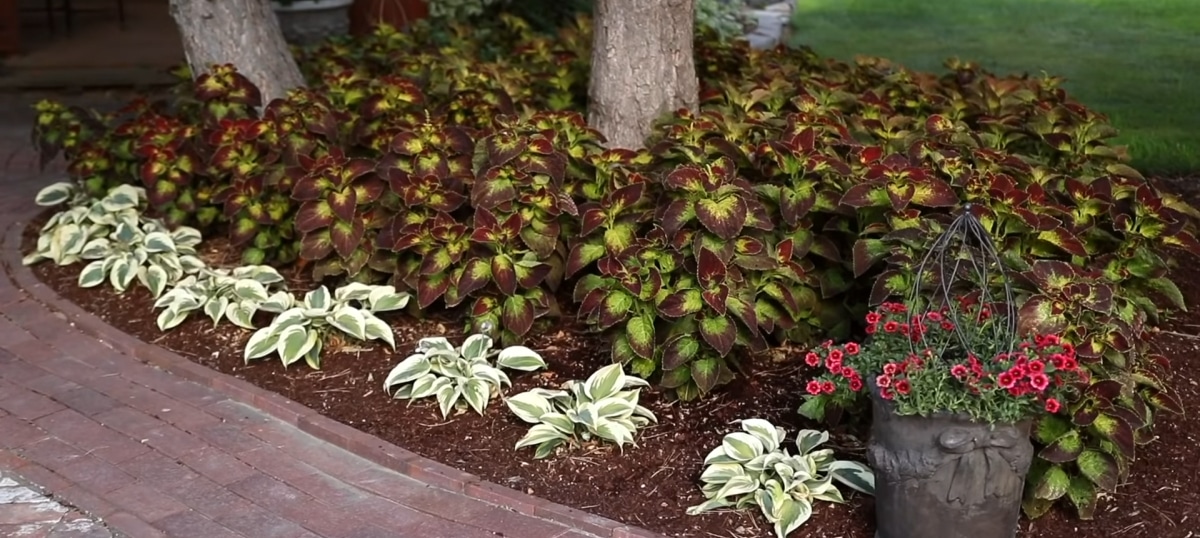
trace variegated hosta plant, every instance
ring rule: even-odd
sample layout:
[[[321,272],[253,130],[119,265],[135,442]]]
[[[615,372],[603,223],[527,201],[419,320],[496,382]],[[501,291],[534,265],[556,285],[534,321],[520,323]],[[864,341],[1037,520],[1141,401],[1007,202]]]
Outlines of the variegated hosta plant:
[[[441,337],[424,338],[419,341],[415,352],[397,365],[384,380],[384,388],[396,398],[413,400],[432,396],[436,397],[443,417],[447,417],[452,409],[462,412],[468,407],[482,415],[492,397],[512,384],[501,368],[525,371],[533,371],[545,367],[546,363],[538,353],[524,346],[512,346],[492,353],[493,341],[488,335],[476,334],[468,337],[458,349],[446,339]]]
[[[866,494],[874,494],[874,474],[865,464],[834,459],[832,449],[814,449],[829,439],[828,433],[802,429],[797,435],[795,455],[786,453],[781,446],[786,432],[763,419],[742,420],[742,431],[726,434],[721,445],[710,452],[704,461],[706,468],[701,476],[703,493],[708,500],[687,510],[689,515],[696,515],[709,510],[731,506],[740,509],[756,505],[774,526],[777,536],[783,538],[811,518],[813,501],[845,502],[834,480]]]
[[[154,307],[164,309],[157,318],[158,328],[164,331],[179,325],[194,311],[200,310],[216,324],[224,317],[236,325],[248,329],[256,329],[251,320],[263,303],[267,302],[271,295],[285,287],[283,277],[271,266],[253,265],[228,269],[203,269],[198,274],[186,276],[156,301]]]
[[[648,386],[643,379],[625,375],[621,364],[610,364],[592,374],[585,383],[573,380],[565,383],[562,390],[536,388],[507,399],[506,404],[519,418],[534,425],[515,447],[536,446],[535,459],[546,458],[564,443],[578,446],[597,438],[615,443],[621,448],[628,443],[636,444],[633,437],[639,429],[658,420],[650,410],[638,404],[640,390],[634,387]]]
[[[260,310],[279,313],[269,326],[257,330],[247,342],[244,354],[245,361],[277,354],[286,367],[302,359],[313,369],[320,369],[320,357],[326,335],[334,330],[360,341],[381,340],[394,349],[394,333],[387,323],[376,317],[376,313],[401,309],[407,305],[410,297],[407,293],[398,293],[393,286],[383,286],[351,283],[337,289],[331,294],[325,286],[309,291],[300,302],[291,293],[284,291],[276,292],[258,306]]]
[[[37,194],[36,204],[49,208],[66,202],[69,207],[53,215],[41,228],[35,251],[23,258],[23,264],[29,266],[44,260],[51,260],[57,265],[69,265],[81,261],[84,248],[92,239],[109,236],[120,222],[136,227],[140,217],[140,207],[145,199],[144,190],[128,185],[124,185],[114,188],[103,198],[98,200],[89,198],[76,185],[61,181],[44,188]]]
[[[106,280],[121,294],[132,285],[135,279],[148,289],[153,297],[157,298],[170,286],[180,281],[186,275],[194,274],[206,266],[197,256],[195,247],[201,242],[200,232],[193,228],[183,226],[169,231],[162,222],[154,219],[147,219],[135,226],[122,221],[109,236],[91,239],[83,248],[80,257],[93,261],[83,268],[78,279],[79,286],[86,288],[97,286]]]

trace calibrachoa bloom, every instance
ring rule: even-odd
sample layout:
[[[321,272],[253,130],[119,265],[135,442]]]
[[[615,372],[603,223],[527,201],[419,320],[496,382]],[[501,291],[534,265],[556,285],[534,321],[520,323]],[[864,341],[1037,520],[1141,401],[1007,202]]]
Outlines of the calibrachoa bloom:
[[[824,372],[806,384],[807,401],[800,411],[811,416],[831,403],[844,407],[852,405],[869,390],[894,403],[899,414],[928,414],[939,411],[966,412],[978,420],[993,422],[1014,422],[1043,413],[1062,413],[1069,392],[1088,379],[1088,373],[1080,366],[1073,346],[1058,335],[1034,335],[1015,343],[998,341],[987,331],[1005,309],[961,300],[959,312],[943,310],[920,313],[896,303],[885,303],[866,316],[866,332],[872,336],[870,343],[850,342],[839,346],[828,341],[805,355],[805,363]],[[960,348],[956,334],[976,335],[971,352]]]

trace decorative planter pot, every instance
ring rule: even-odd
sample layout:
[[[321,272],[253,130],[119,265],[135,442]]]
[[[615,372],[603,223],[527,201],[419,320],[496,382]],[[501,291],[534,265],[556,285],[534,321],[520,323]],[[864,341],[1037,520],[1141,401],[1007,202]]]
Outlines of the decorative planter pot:
[[[286,5],[272,1],[272,7],[276,14],[286,40],[294,45],[307,45],[314,44],[333,36],[348,34],[350,25],[349,8],[354,0],[295,0]]]
[[[403,28],[414,22],[428,17],[428,5],[426,0],[353,0],[353,5],[350,12],[350,32],[357,37],[368,34],[381,24],[385,23],[396,28]]]
[[[877,538],[1013,538],[1017,530],[1025,477],[1031,465],[1034,449],[1029,437],[1031,422],[990,425],[973,421],[968,416],[947,414],[928,417],[897,415],[891,402],[879,398],[877,387],[870,383],[873,406],[873,417],[867,459],[875,474]]]

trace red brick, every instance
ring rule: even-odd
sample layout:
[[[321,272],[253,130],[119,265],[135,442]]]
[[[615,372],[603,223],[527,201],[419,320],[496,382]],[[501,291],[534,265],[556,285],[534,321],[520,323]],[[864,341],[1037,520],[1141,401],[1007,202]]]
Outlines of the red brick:
[[[168,516],[187,510],[185,505],[169,497],[159,490],[142,483],[135,483],[110,492],[104,497],[115,505],[144,521],[152,523]]]
[[[86,490],[81,486],[74,485],[62,490],[55,491],[55,496],[64,500],[73,506],[83,510],[95,517],[104,518],[117,511],[116,507],[102,498]]]
[[[8,450],[0,450],[0,470],[15,471],[24,466],[28,461],[14,453]]]
[[[29,445],[21,450],[21,455],[30,460],[53,470],[59,469],[77,460],[86,452],[55,438],[48,438]]]
[[[21,468],[16,472],[28,482],[37,485],[41,488],[48,491],[60,491],[69,488],[72,484],[63,477],[39,464],[30,462]]]
[[[26,389],[4,379],[0,379],[0,400],[2,400],[24,393]]]
[[[239,427],[249,424],[256,424],[271,421],[270,417],[243,403],[232,399],[226,399],[201,408],[202,410]]]
[[[307,538],[313,535],[305,530],[298,524],[271,513],[252,504],[246,503],[230,513],[218,517],[217,522],[245,536],[259,538],[282,537],[295,538]]]
[[[289,483],[306,476],[318,473],[318,470],[276,448],[270,446],[237,454],[238,459],[248,464],[252,467],[269,475]]]
[[[0,448],[7,448],[14,449],[26,446],[47,438],[48,434],[24,420],[9,416],[0,418],[0,431],[5,432],[0,437]]]
[[[10,348],[13,354],[20,359],[4,363],[2,368],[0,368],[0,377],[18,385],[22,385],[27,382],[45,375],[49,372],[33,365],[39,359],[29,359],[19,353],[18,350]]]
[[[514,512],[510,509],[492,506],[485,511],[462,516],[451,515],[447,517],[457,522],[492,531],[498,535],[509,536],[553,536],[567,529],[562,524],[550,522]]]
[[[111,429],[106,428],[98,422],[70,409],[66,409],[38,420],[37,425],[59,439],[102,459],[111,463],[119,463],[143,453],[150,449],[138,441]]]
[[[122,463],[118,465],[122,470],[137,478],[139,481],[167,488],[173,485],[185,484],[200,477],[186,466],[158,452],[147,452]]]
[[[278,394],[260,389],[254,396],[252,403],[255,407],[293,426],[297,425],[301,418],[316,413],[310,409],[298,403]]]
[[[611,536],[616,529],[625,526],[615,521],[561,505],[548,502],[538,506],[535,515],[542,518],[561,523],[570,527],[600,536]]]
[[[155,522],[154,526],[171,536],[182,537],[225,538],[243,538],[239,534],[194,511],[187,511],[172,515]]]
[[[23,328],[13,322],[3,315],[4,310],[0,308],[0,342],[3,342],[3,349],[10,349],[15,346],[30,342],[37,340]],[[10,308],[6,303],[0,303],[5,309]]]
[[[193,432],[204,427],[219,424],[220,419],[197,408],[179,401],[167,398],[172,406],[163,408],[159,412],[151,414],[187,432]]]
[[[467,483],[478,481],[479,477],[456,469],[452,467],[424,458],[416,458],[405,463],[402,469],[404,473],[421,482],[455,492],[462,493]]]
[[[113,465],[90,455],[86,455],[77,461],[58,470],[58,474],[93,493],[102,495],[108,492],[131,484],[135,480],[132,476]]]
[[[225,452],[211,446],[187,453],[181,457],[181,461],[190,468],[201,475],[219,484],[224,485],[246,478],[256,473],[253,468]]]
[[[25,383],[25,387],[33,390],[41,394],[57,400],[59,395],[80,388],[78,384],[53,374],[49,374]]]
[[[663,535],[651,532],[641,528],[625,526],[615,529],[611,538],[664,538]]]
[[[83,386],[89,386],[106,373],[93,366],[67,356],[57,356],[37,362],[38,366],[63,378]]]
[[[82,387],[57,396],[56,400],[70,408],[88,416],[93,416],[113,409],[121,405],[115,400],[88,387]]]
[[[165,425],[146,432],[142,441],[148,445],[173,458],[178,458],[187,453],[209,445],[200,438],[169,425]]]
[[[256,395],[260,389],[245,381],[225,375],[211,377],[209,380],[211,388],[221,393],[226,395],[232,399],[247,404],[252,404]]]
[[[318,473],[290,481],[289,484],[331,506],[341,507],[352,506],[362,501],[370,495],[354,486],[323,473]]]
[[[60,312],[48,311],[43,311],[24,324],[23,325],[33,336],[43,341],[52,342],[57,339],[62,337],[65,328],[68,330],[68,320],[66,315]]]
[[[49,502],[25,503],[17,503],[0,505],[0,525],[36,525],[56,522],[69,510],[51,501]],[[14,533],[6,536],[21,536]]]
[[[243,431],[241,426],[233,423],[224,422],[198,428],[194,432],[197,436],[213,446],[235,455],[253,450],[264,448],[270,448],[268,444]]]
[[[249,477],[227,486],[229,490],[276,514],[281,515],[293,520],[299,520],[305,511],[323,512],[327,507],[318,505],[313,497],[289,485],[261,473],[257,473]]]
[[[479,481],[466,484],[465,495],[490,503],[511,508],[525,514],[533,514],[537,506],[545,501],[533,496],[489,482]]]
[[[38,318],[47,312],[45,306],[39,301],[32,299],[28,299],[23,301],[19,301],[6,307],[5,312],[5,316],[15,324],[28,330],[30,322]],[[27,289],[26,291],[33,292],[34,290]]]
[[[449,518],[462,519],[487,512],[492,505],[439,488],[431,486],[395,472],[380,468],[373,468],[353,477],[350,482],[359,487],[377,494],[382,497],[419,511]]]
[[[117,512],[112,514],[106,519],[106,523],[126,535],[139,538],[164,538],[167,536],[159,530],[137,516],[126,512]]]
[[[139,440],[144,439],[148,432],[164,425],[166,423],[139,411],[126,407],[120,407],[92,417],[106,427],[112,429]]]
[[[198,477],[189,481],[169,485],[164,491],[193,510],[214,518],[230,512],[248,503],[246,499],[228,490],[223,486],[202,477]]]
[[[15,395],[0,401],[0,409],[3,409],[13,416],[28,420],[33,420],[63,410],[64,406],[40,394],[30,391],[25,391],[24,393]]]
[[[173,398],[198,408],[201,408],[227,398],[220,394],[208,387],[194,381],[177,377],[168,382],[152,386],[155,390]],[[208,370],[205,366],[198,367]]]

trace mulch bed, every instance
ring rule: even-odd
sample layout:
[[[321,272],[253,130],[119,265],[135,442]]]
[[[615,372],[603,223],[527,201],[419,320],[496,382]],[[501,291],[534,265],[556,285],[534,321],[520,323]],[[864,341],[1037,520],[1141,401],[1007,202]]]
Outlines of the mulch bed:
[[[661,422],[640,434],[637,447],[625,447],[624,454],[606,445],[592,446],[539,461],[532,460],[532,449],[512,450],[529,426],[515,418],[500,400],[493,400],[483,417],[471,411],[443,420],[433,398],[412,402],[391,400],[382,389],[382,379],[425,336],[443,335],[461,342],[461,322],[436,312],[421,320],[394,313],[385,317],[396,330],[397,352],[378,346],[330,346],[323,357],[323,370],[313,372],[301,363],[287,369],[274,359],[244,364],[241,353],[250,333],[225,322],[215,327],[205,316],[195,314],[182,325],[164,334],[157,329],[151,297],[141,286],[119,296],[109,288],[83,289],[75,285],[80,267],[59,267],[45,263],[33,267],[34,274],[59,294],[131,335],[171,350],[195,362],[283,395],[341,422],[433,459],[500,484],[566,505],[676,537],[772,537],[773,532],[756,510],[687,516],[684,509],[704,501],[697,487],[703,456],[744,418],[766,418],[793,433],[803,427],[822,429],[797,415],[806,373],[798,349],[777,349],[748,361],[754,372],[703,400],[689,403],[670,402],[655,389],[643,389],[642,403],[655,412]],[[1079,521],[1067,510],[1057,510],[1036,521],[1021,520],[1021,536],[1051,538],[1107,536],[1170,538],[1192,538],[1200,521],[1200,490],[1193,482],[1200,474],[1200,418],[1190,403],[1200,398],[1200,384],[1184,374],[1200,370],[1200,328],[1200,314],[1184,313],[1153,338],[1153,345],[1173,362],[1171,385],[1193,413],[1184,417],[1164,416],[1156,431],[1160,439],[1141,450],[1128,483],[1106,499],[1094,521]],[[608,362],[607,344],[571,319],[552,321],[526,343],[545,357],[550,368],[536,373],[512,373],[512,395],[536,386],[553,386],[569,379],[581,379]],[[814,537],[870,538],[875,524],[871,498],[851,494],[847,505],[819,503],[811,520],[795,535]],[[1188,264],[1173,276],[1191,305],[1200,305],[1200,265]],[[861,458],[861,429],[834,429],[832,446],[844,457]],[[223,256],[220,241],[206,242],[206,258],[217,263]],[[32,247],[42,217],[25,234],[25,251]]]

